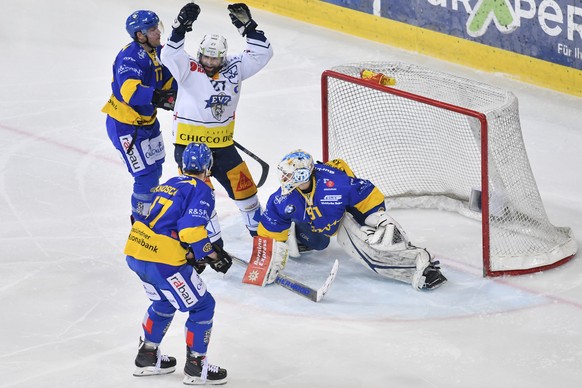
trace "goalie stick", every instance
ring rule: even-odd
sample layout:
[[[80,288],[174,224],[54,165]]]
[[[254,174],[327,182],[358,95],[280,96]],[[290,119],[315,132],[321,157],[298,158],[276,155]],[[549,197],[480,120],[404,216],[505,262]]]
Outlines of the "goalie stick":
[[[258,183],[257,182],[257,187],[261,187],[265,182],[269,172],[269,165],[264,161],[239,143],[233,140],[235,147],[236,147],[245,153],[259,163],[262,169],[261,176]]]
[[[338,271],[339,263],[337,259],[336,259],[329,275],[322,286],[316,290],[286,275],[279,273],[276,278],[275,283],[314,302],[319,302],[328,291],[334,281]],[[232,259],[236,262],[246,267],[249,263],[237,257],[231,255]]]

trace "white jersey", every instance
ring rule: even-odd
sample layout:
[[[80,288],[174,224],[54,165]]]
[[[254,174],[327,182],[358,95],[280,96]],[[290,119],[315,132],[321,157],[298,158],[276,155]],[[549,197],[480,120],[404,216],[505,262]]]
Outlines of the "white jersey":
[[[206,143],[210,148],[219,148],[229,146],[233,144],[235,113],[240,95],[242,81],[254,75],[266,65],[273,55],[273,51],[269,42],[265,37],[261,35],[264,41],[247,37],[247,46],[245,51],[238,55],[226,57],[225,63],[219,72],[211,78],[207,76],[201,64],[184,50],[184,39],[178,42],[168,41],[161,51],[161,61],[168,68],[178,84],[178,91],[174,111],[173,132],[176,144],[186,145],[192,142]]]

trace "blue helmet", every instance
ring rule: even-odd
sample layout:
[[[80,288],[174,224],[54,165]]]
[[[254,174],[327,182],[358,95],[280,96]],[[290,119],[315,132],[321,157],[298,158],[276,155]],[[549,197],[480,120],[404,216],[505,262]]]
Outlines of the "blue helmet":
[[[182,156],[183,170],[185,173],[196,174],[203,172],[209,175],[213,162],[212,152],[206,144],[202,143],[190,143],[185,149]]]
[[[126,29],[128,33],[134,40],[138,31],[142,32],[145,35],[148,29],[155,26],[159,24],[159,18],[155,12],[147,10],[137,10],[128,17],[126,21]]]

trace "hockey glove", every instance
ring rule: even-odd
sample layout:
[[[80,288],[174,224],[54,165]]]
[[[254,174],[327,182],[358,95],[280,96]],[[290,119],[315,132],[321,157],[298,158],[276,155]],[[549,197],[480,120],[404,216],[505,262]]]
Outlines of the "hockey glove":
[[[257,24],[252,18],[251,13],[247,5],[243,3],[235,3],[228,6],[229,15],[233,24],[238,30],[243,37],[247,35],[247,33],[256,30]]]
[[[218,245],[216,244],[212,244],[214,250],[218,256],[217,260],[208,257],[208,262],[212,269],[213,269],[217,272],[226,273],[232,264],[232,260],[231,256]]]
[[[187,263],[193,267],[198,274],[200,274],[205,270],[206,266],[206,258],[201,260],[196,260],[192,250],[189,246],[186,256],[185,255]]]
[[[157,107],[167,110],[173,110],[175,105],[176,91],[174,90],[169,90],[155,89],[152,98],[152,104]]]
[[[192,31],[192,26],[193,22],[197,20],[197,18],[200,13],[200,7],[196,4],[192,2],[187,4],[181,9],[179,14],[175,20],[172,27],[179,33],[184,36],[186,32]]]
[[[365,220],[365,224],[367,224],[360,229],[367,235],[366,242],[376,249],[383,250],[394,250],[401,247],[399,246],[406,247],[408,240],[407,236],[398,222],[388,215],[386,211],[379,211],[368,216]]]

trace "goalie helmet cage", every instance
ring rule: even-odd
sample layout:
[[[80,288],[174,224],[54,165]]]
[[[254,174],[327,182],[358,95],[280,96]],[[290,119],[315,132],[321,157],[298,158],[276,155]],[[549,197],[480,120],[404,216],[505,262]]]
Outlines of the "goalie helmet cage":
[[[370,62],[344,65],[322,72],[322,89],[323,159],[343,158],[356,174],[372,181],[384,194],[389,208],[433,208],[457,212],[482,222],[483,276],[517,275],[536,272],[562,265],[575,255],[577,246],[569,227],[554,227],[548,220],[529,162],[521,133],[517,98],[510,92],[481,83],[410,64]],[[361,70],[369,70],[394,78],[396,86],[383,86],[377,81],[361,79]]]

